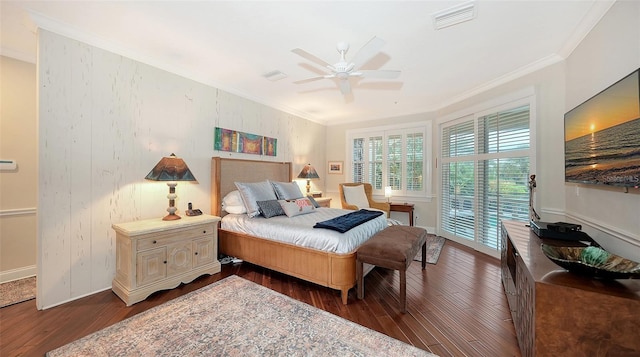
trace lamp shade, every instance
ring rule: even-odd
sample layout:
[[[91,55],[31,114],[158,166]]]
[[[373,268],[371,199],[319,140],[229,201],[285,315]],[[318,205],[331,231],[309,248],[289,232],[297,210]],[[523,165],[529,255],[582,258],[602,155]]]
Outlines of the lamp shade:
[[[318,179],[319,177],[315,169],[309,164],[306,164],[300,173],[297,178],[304,179]]]
[[[172,153],[169,157],[163,157],[148,174],[145,179],[156,181],[197,181],[184,161],[180,158],[176,157],[176,155]]]

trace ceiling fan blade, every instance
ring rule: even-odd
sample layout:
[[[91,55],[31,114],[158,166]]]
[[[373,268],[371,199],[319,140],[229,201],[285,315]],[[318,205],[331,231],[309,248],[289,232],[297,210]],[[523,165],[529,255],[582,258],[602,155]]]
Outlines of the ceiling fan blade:
[[[328,79],[335,78],[335,74],[327,74],[327,75],[316,77],[309,78],[293,82],[295,84],[302,84],[315,81],[318,80],[324,79]]]
[[[351,87],[348,79],[343,79],[339,81],[339,83],[340,89],[343,95],[347,95],[351,93]]]
[[[393,79],[398,78],[402,71],[392,70],[360,70],[355,72],[350,73],[350,76],[354,76],[370,78],[374,78]]]
[[[355,64],[355,68],[359,68],[368,61],[379,52],[379,51],[385,44],[384,40],[374,36],[371,40],[364,45],[356,54],[351,62]]]
[[[299,48],[296,48],[291,51],[296,54],[297,54],[302,57],[313,62],[322,66],[331,68],[332,65],[314,55]]]

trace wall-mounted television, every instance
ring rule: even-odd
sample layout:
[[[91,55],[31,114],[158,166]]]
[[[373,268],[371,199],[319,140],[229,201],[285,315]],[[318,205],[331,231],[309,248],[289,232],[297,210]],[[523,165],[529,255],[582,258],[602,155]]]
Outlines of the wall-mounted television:
[[[564,115],[565,133],[565,182],[640,188],[640,68],[568,112]]]

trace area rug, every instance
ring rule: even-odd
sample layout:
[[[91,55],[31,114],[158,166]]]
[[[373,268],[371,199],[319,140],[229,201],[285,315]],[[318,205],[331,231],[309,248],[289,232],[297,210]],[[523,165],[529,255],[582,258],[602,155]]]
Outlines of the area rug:
[[[435,356],[425,351],[286,296],[262,286],[236,276],[232,276],[148,310],[69,344],[47,353],[48,357],[61,356],[257,356]]]
[[[441,252],[446,240],[445,238],[431,234],[429,234],[426,241],[427,250],[426,259],[426,263],[432,264],[436,264],[439,258]],[[422,261],[422,252],[420,249],[414,259],[416,261]]]
[[[1,308],[15,304],[33,299],[36,297],[36,277],[25,278],[0,284],[0,308]]]

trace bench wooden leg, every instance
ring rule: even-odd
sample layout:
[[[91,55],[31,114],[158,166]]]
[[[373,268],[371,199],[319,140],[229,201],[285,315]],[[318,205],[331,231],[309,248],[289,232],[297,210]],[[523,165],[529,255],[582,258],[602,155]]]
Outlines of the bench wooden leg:
[[[403,313],[407,311],[406,292],[406,270],[400,270],[400,306],[401,310]]]
[[[342,289],[341,292],[341,299],[343,304],[346,305],[348,304],[348,293],[349,289]]]
[[[356,270],[357,298],[359,299],[363,299],[364,293],[363,269],[363,262],[359,260],[356,260]]]
[[[426,247],[426,238],[425,241],[422,246],[422,263],[421,261],[422,266],[422,270],[425,270],[426,266],[426,252],[427,254]]]

